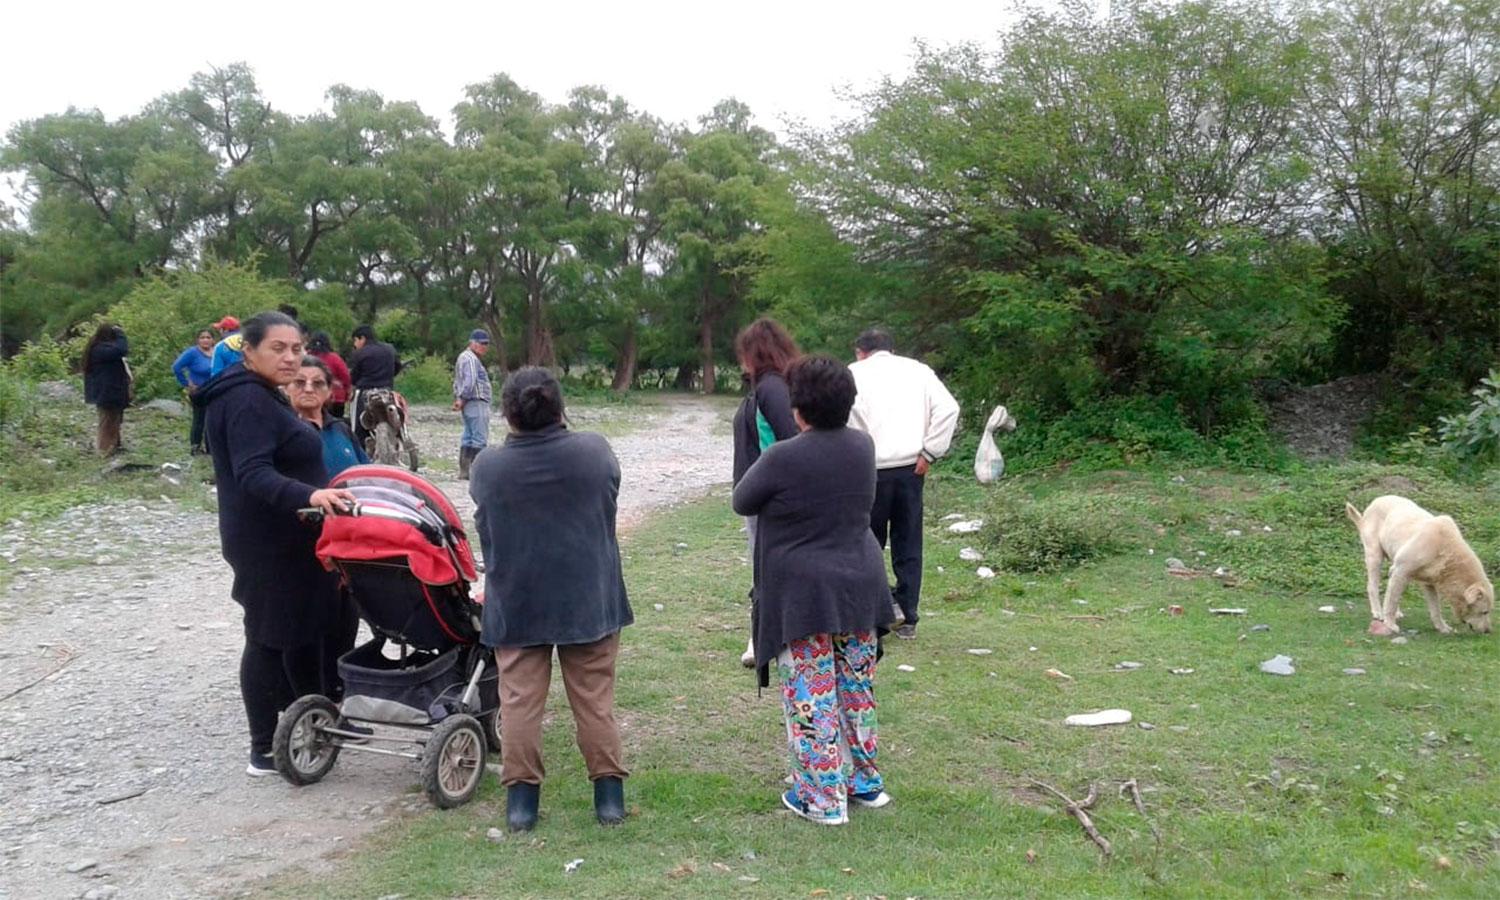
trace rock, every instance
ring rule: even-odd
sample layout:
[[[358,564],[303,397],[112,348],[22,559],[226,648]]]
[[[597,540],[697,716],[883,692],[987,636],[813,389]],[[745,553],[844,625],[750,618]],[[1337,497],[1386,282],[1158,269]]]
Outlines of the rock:
[[[113,885],[106,884],[89,890],[83,894],[83,900],[110,900],[119,894],[119,888]]]
[[[992,654],[994,650],[987,648],[972,648],[965,651],[969,654],[977,656],[984,656]]]
[[[664,611],[665,607],[664,604],[658,603],[653,604],[653,609],[658,612]]]
[[[1394,645],[1405,645],[1410,642],[1406,636],[1398,636],[1391,639],[1390,643]]]
[[[1137,723],[1138,727],[1142,730],[1148,731],[1155,730],[1156,726],[1153,724],[1142,721]]]
[[[1169,557],[1165,562],[1166,567],[1169,569],[1186,569],[1188,567],[1184,561],[1175,557]]]
[[[903,672],[910,673],[916,671],[914,667],[910,665],[906,664],[901,664],[897,666],[897,670]]]
[[[1048,668],[1044,673],[1047,677],[1058,680],[1067,681],[1074,681],[1073,677],[1058,669],[1054,668]]]
[[[182,468],[180,465],[170,462],[165,462],[160,466],[161,472],[168,474],[178,474],[182,472]]]
[[[186,409],[180,401],[164,398],[158,398],[143,404],[141,408],[155,410],[174,417],[180,417],[186,414]]]
[[[982,560],[982,554],[978,551],[971,547],[964,547],[959,552],[959,556],[961,560],[972,562],[976,562]]]
[[[1214,577],[1222,578],[1227,577],[1230,573],[1229,569],[1223,566],[1218,566],[1213,573]]]
[[[942,521],[948,521],[963,520],[968,518],[964,513],[951,513],[942,517]]]
[[[1337,611],[1335,606],[1329,605],[1319,606],[1318,611],[1321,613],[1334,613]]]
[[[1250,632],[1269,632],[1272,627],[1268,624],[1256,624],[1251,627]]]
[[[582,858],[576,858],[564,864],[564,874],[571,874],[576,871],[586,861]]]
[[[1114,669],[1121,671],[1129,671],[1143,668],[1145,664],[1134,661],[1123,661],[1115,664]]]
[[[983,519],[973,519],[955,522],[948,527],[949,532],[957,534],[968,534],[978,532],[983,526]]]
[[[1292,664],[1293,658],[1279,654],[1271,659],[1263,662],[1259,665],[1259,669],[1263,672],[1270,674],[1282,676],[1289,676],[1294,674],[1296,670]]]
[[[1133,717],[1130,711],[1122,709],[1107,709],[1092,713],[1071,715],[1065,718],[1064,722],[1065,726],[1086,727],[1096,727],[1120,724],[1126,724],[1132,721]]]
[[[84,858],[67,865],[65,871],[71,874],[75,874],[97,867],[98,863],[97,859],[91,858]]]
[[[486,839],[496,843],[503,842],[506,838],[505,832],[496,827],[490,827],[486,834]]]
[[[1168,729],[1176,733],[1187,733],[1190,729],[1186,726],[1180,725],[1171,725]]]
[[[1180,667],[1178,668],[1174,668],[1169,670],[1172,675],[1190,675],[1196,671],[1190,667]]]
[[[988,580],[996,577],[996,573],[991,568],[984,566],[980,566],[975,573],[979,578]]]
[[[1210,608],[1209,612],[1214,615],[1220,615],[1239,616],[1246,615],[1248,611],[1246,608]]]
[[[1367,674],[1366,670],[1362,668],[1352,667],[1350,668],[1344,668],[1341,673],[1348,676],[1361,676]]]
[[[1239,529],[1230,529],[1225,532],[1226,537],[1235,538],[1241,537],[1244,533]]]
[[[1186,478],[1181,475],[1175,475],[1171,480],[1173,484],[1186,484]]]
[[[1185,614],[1185,608],[1176,604],[1167,606],[1167,613],[1172,616],[1181,616]]]

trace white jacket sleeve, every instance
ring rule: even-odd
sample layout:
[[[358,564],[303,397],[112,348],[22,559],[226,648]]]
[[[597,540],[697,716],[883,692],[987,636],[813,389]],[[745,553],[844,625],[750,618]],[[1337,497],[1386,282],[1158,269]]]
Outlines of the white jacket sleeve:
[[[926,390],[927,421],[921,454],[931,463],[946,454],[951,444],[960,410],[958,403],[935,373],[928,369]]]

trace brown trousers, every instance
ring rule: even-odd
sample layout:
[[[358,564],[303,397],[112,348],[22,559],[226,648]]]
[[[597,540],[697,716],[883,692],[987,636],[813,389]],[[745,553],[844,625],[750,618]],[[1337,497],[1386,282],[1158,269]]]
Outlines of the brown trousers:
[[[97,449],[102,456],[110,456],[119,449],[121,441],[121,432],[123,421],[123,409],[100,406],[98,410]]]
[[[619,645],[618,632],[591,644],[556,646],[564,683],[577,730],[577,741],[591,780],[607,777],[625,777],[620,736],[614,713],[615,666]],[[500,678],[503,784],[507,786],[520,783],[541,784],[544,774],[542,755],[542,724],[551,677],[553,648],[552,644],[519,648],[497,648],[496,655]]]

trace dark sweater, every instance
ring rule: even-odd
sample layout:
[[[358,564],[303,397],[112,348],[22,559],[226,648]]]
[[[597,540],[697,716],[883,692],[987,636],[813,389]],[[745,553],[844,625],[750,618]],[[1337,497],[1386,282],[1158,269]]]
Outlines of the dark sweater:
[[[891,598],[882,552],[869,525],[876,484],[874,445],[869,436],[853,429],[812,430],[768,448],[733,489],[733,509],[743,516],[758,516],[754,565],[753,641],[762,684],[767,684],[769,664],[790,641],[824,633],[845,633],[875,629],[892,621]]]
[[[298,520],[297,511],[308,506],[311,493],[326,484],[322,439],[314,427],[298,419],[285,398],[273,385],[236,362],[198,391],[193,400],[205,408],[205,435],[212,457],[216,480],[222,554],[234,572],[232,596],[244,608],[246,636],[250,641],[282,649],[318,642],[338,619],[337,579],[317,561],[313,550],[319,533],[317,526]]]
[[[469,491],[476,504],[475,523],[486,565],[482,641],[488,647],[521,647],[548,644],[582,644],[597,641],[634,622],[622,576],[616,532],[617,496],[622,472],[607,441],[599,434],[570,432],[560,424],[535,432],[511,433],[503,445],[482,451],[473,464]]]
[[[734,446],[733,469],[733,482],[737,483],[769,444],[796,436],[799,430],[793,417],[788,388],[782,376],[774,372],[768,372],[757,379],[737,410],[733,424]],[[770,430],[772,441],[763,440],[762,428]]]
[[[355,351],[349,360],[349,373],[354,389],[392,388],[400,367],[395,349],[389,344],[374,340],[367,340],[364,346]]]
[[[128,340],[123,335],[111,340],[102,341],[91,348],[84,378],[85,402],[102,408],[123,409],[129,405],[130,380],[124,359],[128,353]]]

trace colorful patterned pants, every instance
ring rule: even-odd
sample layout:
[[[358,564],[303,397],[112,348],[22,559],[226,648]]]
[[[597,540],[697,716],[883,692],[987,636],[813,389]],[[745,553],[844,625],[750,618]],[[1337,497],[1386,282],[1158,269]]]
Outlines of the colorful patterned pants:
[[[794,796],[810,815],[839,819],[847,817],[848,795],[883,791],[883,780],[877,768],[877,724],[873,682],[877,651],[876,635],[869,631],[847,634],[820,634],[791,642],[778,657],[792,766]]]

